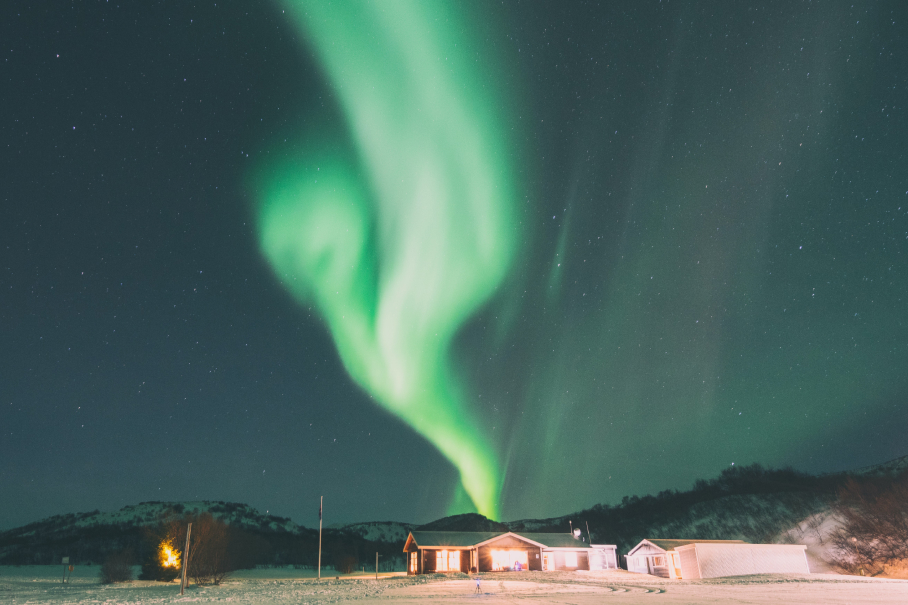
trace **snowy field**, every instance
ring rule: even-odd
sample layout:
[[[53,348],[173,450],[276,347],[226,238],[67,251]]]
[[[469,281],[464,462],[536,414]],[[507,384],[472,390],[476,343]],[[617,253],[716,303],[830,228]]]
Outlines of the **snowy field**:
[[[348,576],[316,582],[310,572],[291,569],[268,569],[240,572],[218,587],[191,587],[180,597],[178,585],[141,581],[105,586],[98,584],[98,567],[76,567],[68,584],[62,584],[62,566],[0,567],[0,604],[107,604],[208,603],[315,604],[354,601],[361,603],[462,603],[466,602],[593,605],[602,603],[659,605],[692,604],[860,604],[875,605],[908,603],[908,581],[864,578],[828,574],[755,576],[697,581],[672,581],[621,571],[558,573],[527,572],[482,574],[481,594],[475,594],[475,583],[464,575],[413,577],[397,574],[381,574],[378,581],[368,575]]]

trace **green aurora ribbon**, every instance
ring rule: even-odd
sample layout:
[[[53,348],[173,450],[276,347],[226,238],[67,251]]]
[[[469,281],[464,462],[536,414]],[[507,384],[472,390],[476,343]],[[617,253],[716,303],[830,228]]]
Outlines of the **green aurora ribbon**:
[[[324,133],[302,134],[307,151],[294,159],[267,166],[258,188],[261,195],[259,225],[262,250],[283,282],[301,302],[314,303],[327,324],[348,373],[379,402],[434,444],[459,470],[462,487],[479,512],[496,519],[503,478],[498,456],[477,409],[467,403],[449,352],[457,332],[500,285],[513,258],[516,244],[513,183],[504,129],[496,114],[501,105],[488,66],[454,3],[387,0],[338,2],[287,0],[284,8],[314,49],[337,96],[357,153],[339,152],[346,143]]]

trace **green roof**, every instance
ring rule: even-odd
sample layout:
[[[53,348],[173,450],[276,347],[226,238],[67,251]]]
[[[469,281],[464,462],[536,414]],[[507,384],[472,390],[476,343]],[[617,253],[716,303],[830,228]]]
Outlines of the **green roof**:
[[[685,539],[648,539],[646,540],[666,551],[669,551],[681,546],[692,544],[704,543],[705,544],[745,544],[746,542],[739,540],[707,540]]]
[[[470,547],[475,545],[509,533],[509,532],[458,532],[436,531],[413,531],[409,533],[418,547]],[[515,535],[543,545],[549,548],[590,548],[590,545],[566,533],[537,533],[511,532]]]
[[[418,547],[434,546],[463,547],[468,547],[504,534],[505,532],[459,532],[437,531],[412,531],[410,533]]]
[[[542,544],[547,547],[552,548],[591,548],[590,544],[574,538],[571,534],[562,532],[556,533],[535,533],[513,532],[520,536]]]

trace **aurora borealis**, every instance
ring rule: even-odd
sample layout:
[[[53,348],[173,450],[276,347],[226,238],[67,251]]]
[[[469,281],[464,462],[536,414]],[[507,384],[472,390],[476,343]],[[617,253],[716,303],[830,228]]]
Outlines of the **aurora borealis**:
[[[872,464],[908,453],[908,268],[908,45],[900,2],[624,3],[287,2],[251,6],[93,5],[57,11],[15,2],[3,21],[2,158],[0,345],[0,530],[57,513],[113,509],[142,501],[210,499],[243,502],[311,526],[322,494],[326,523],[388,519],[423,522],[472,506],[502,520],[559,515],[627,496],[684,488],[733,464],[759,463],[820,473]]]
[[[448,352],[457,330],[497,287],[510,263],[514,237],[511,178],[487,83],[469,56],[460,56],[464,45],[457,35],[456,18],[441,5],[434,8],[415,2],[352,2],[344,5],[288,1],[287,6],[314,42],[338,93],[368,179],[354,173],[355,161],[326,156],[317,150],[284,164],[264,187],[261,218],[263,249],[282,279],[303,301],[314,300],[327,321],[345,367],[357,382],[433,444],[459,469],[462,485],[480,512],[498,519],[499,462],[477,410],[465,404]]]

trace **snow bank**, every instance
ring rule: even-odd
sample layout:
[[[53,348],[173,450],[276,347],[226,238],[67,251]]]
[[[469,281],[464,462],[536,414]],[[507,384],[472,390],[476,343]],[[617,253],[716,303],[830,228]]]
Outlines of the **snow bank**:
[[[98,584],[98,567],[77,567],[68,583],[61,584],[62,566],[23,566],[19,567],[0,567],[0,602],[11,605],[46,604],[50,605],[127,603],[133,604],[234,602],[273,605],[337,603],[347,601],[384,604],[405,601],[423,604],[462,603],[466,597],[494,603],[507,603],[527,599],[539,604],[570,602],[579,605],[601,604],[605,601],[626,604],[669,605],[703,603],[774,605],[797,603],[801,605],[826,604],[849,604],[884,605],[908,602],[908,581],[832,575],[764,575],[694,581],[669,580],[621,571],[573,572],[522,572],[481,574],[481,594],[476,594],[475,580],[463,574],[424,576],[387,575],[377,581],[363,576],[317,582],[310,578],[292,577],[307,570],[268,569],[245,572],[216,587],[191,586],[181,598],[178,585],[142,581],[106,586]]]

